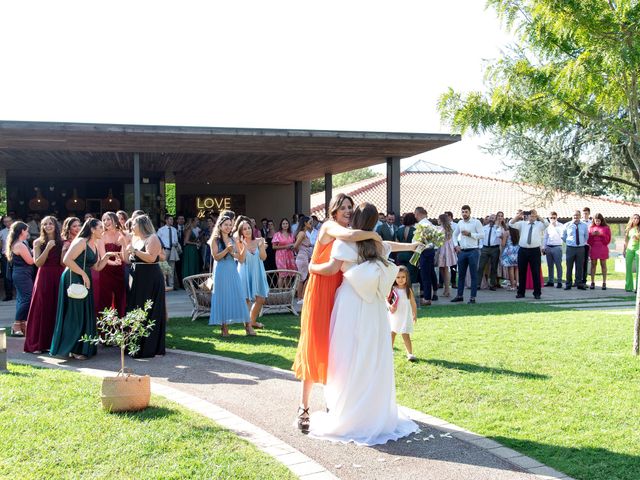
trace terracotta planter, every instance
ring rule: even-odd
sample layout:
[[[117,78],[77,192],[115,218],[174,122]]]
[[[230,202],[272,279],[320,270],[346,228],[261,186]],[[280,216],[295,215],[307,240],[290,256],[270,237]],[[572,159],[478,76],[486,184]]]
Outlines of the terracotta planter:
[[[104,409],[111,412],[136,411],[144,409],[149,405],[150,397],[150,377],[147,375],[143,376],[131,375],[120,375],[115,377],[107,377],[103,378],[101,395],[102,405]]]

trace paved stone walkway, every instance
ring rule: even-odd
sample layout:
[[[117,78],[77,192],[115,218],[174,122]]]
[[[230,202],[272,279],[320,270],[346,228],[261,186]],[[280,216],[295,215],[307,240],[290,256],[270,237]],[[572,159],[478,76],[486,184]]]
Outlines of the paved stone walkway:
[[[471,479],[478,480],[529,480],[541,478],[568,478],[563,474],[490,440],[465,431],[442,420],[411,410],[411,415],[422,426],[419,434],[386,445],[369,448],[318,441],[299,434],[294,427],[294,411],[298,401],[299,385],[290,372],[217,356],[170,350],[165,357],[148,360],[127,359],[128,365],[138,373],[152,375],[155,392],[165,395],[169,391],[175,391],[169,398],[207,415],[251,441],[283,462],[299,476],[306,480],[336,478],[345,479],[397,479],[411,478],[449,480]],[[23,339],[9,338],[9,357],[12,361],[55,366],[73,370],[112,371],[119,366],[119,352],[113,348],[100,348],[98,356],[86,361],[53,359],[46,355],[37,356],[21,352]],[[313,391],[312,410],[324,408],[319,387]],[[252,433],[251,424],[259,429]]]

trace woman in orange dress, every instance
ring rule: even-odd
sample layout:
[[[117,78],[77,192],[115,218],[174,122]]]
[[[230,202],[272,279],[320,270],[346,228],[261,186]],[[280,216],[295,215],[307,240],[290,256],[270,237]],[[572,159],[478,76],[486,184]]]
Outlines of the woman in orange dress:
[[[342,274],[339,270],[335,275],[323,276],[310,273],[308,278],[301,315],[301,332],[293,369],[297,378],[302,380],[302,390],[301,403],[298,409],[298,427],[304,434],[309,432],[309,397],[314,383],[326,384],[329,346],[330,320],[336,291],[342,281]],[[330,219],[324,222],[320,229],[311,260],[313,264],[329,262],[334,239],[354,242],[372,239],[381,241],[379,235],[372,231],[352,230],[348,228],[354,205],[353,200],[345,194],[337,194],[332,200],[329,207]]]

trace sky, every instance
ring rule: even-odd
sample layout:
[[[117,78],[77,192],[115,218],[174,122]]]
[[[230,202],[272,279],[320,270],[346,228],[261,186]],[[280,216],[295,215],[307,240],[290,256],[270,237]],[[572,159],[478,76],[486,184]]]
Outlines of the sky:
[[[307,1],[187,1],[38,1],[1,2],[0,7],[0,108],[0,120],[19,120],[201,126],[449,133],[447,126],[442,124],[436,108],[438,97],[450,87],[462,91],[482,89],[485,62],[499,57],[511,38],[482,0],[412,1],[343,0]],[[483,154],[478,148],[488,139],[465,136],[460,143],[429,152],[420,158],[461,171],[483,175],[508,177],[499,158]]]

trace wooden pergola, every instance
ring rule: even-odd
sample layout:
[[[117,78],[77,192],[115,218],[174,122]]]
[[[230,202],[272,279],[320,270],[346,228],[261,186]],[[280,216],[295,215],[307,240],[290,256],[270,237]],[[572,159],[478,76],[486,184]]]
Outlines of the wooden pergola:
[[[175,179],[176,183],[196,179],[203,182],[254,184],[296,184],[296,205],[300,205],[303,182],[324,176],[327,181],[327,198],[331,197],[331,175],[384,162],[388,165],[389,209],[399,210],[399,187],[400,159],[460,141],[460,136],[444,134],[274,129],[192,127],[39,122],[0,121],[0,168],[8,178],[21,176],[55,178],[119,177],[131,174],[137,187],[136,196],[139,206],[139,187],[141,174],[151,172]]]

